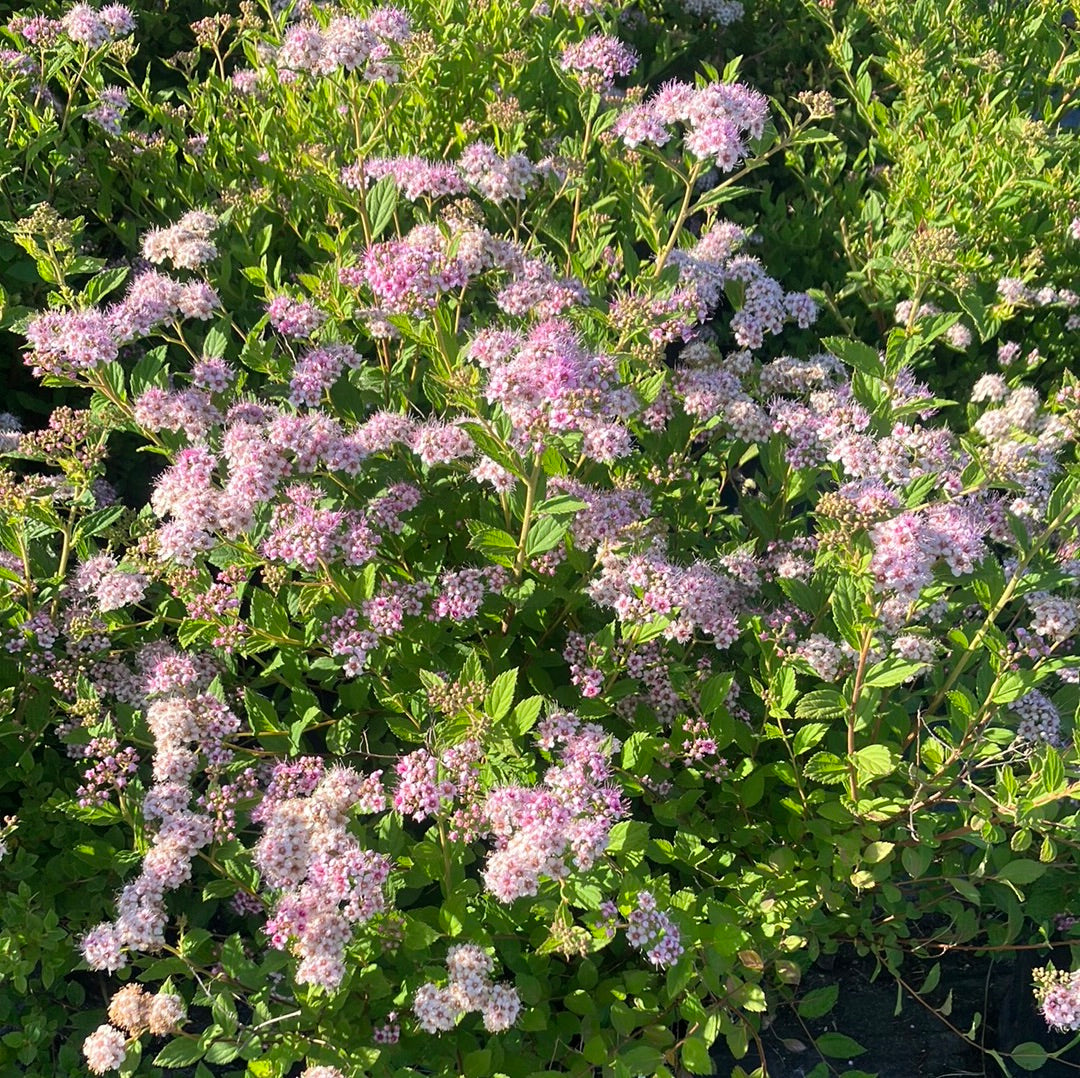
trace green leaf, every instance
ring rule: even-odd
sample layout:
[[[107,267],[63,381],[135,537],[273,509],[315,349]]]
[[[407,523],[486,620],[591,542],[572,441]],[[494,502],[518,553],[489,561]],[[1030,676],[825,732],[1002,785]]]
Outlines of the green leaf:
[[[566,533],[567,527],[565,521],[555,517],[548,516],[536,520],[530,529],[526,544],[526,553],[528,557],[533,557],[552,549],[560,543]]]
[[[88,305],[96,305],[100,300],[120,286],[125,280],[129,273],[129,267],[123,266],[101,271],[87,283],[83,296]]]
[[[811,722],[800,728],[795,735],[793,745],[793,751],[796,755],[800,755],[817,745],[828,731],[829,725],[825,723]]]
[[[480,552],[497,564],[510,567],[514,564],[517,548],[517,541],[504,530],[474,522],[469,522],[468,526],[472,535],[469,542],[469,547]]]
[[[494,681],[487,695],[485,706],[486,713],[495,721],[502,719],[510,710],[515,692],[518,672],[516,667],[515,669],[502,672]]]
[[[1037,1071],[1047,1062],[1048,1055],[1044,1047],[1036,1042],[1025,1042],[1016,1046],[1010,1054],[1011,1059],[1024,1070],[1031,1071]]]
[[[855,1040],[839,1032],[827,1032],[815,1039],[815,1045],[822,1054],[834,1058],[848,1058],[865,1053],[866,1049]]]
[[[806,762],[805,775],[812,780],[829,785],[841,784],[847,780],[849,773],[848,765],[844,760],[832,753],[826,752],[818,752]]]
[[[901,859],[904,869],[912,879],[917,879],[925,873],[933,858],[933,850],[927,846],[920,845],[904,847],[901,854]]]
[[[816,989],[808,993],[797,1005],[799,1015],[804,1019],[814,1019],[822,1017],[831,1011],[838,999],[839,989],[838,984],[832,984]]]
[[[974,291],[967,291],[956,294],[956,299],[963,310],[968,314],[981,341],[985,341],[991,336],[993,331],[988,318],[986,308],[978,294]]]
[[[1038,786],[1048,793],[1055,793],[1064,788],[1066,780],[1064,764],[1060,755],[1054,747],[1047,745],[1044,750],[1044,757],[1038,772]]]
[[[1037,676],[1031,671],[1010,671],[1001,676],[998,686],[991,697],[991,702],[997,704],[1006,704],[1015,701],[1032,689],[1036,683]]]
[[[1044,875],[1048,866],[1035,860],[1019,859],[1008,863],[995,873],[996,878],[1018,885],[1030,884]]]
[[[633,851],[642,852],[646,849],[649,838],[649,825],[643,822],[632,821],[621,821],[612,827],[609,835],[608,852]]]
[[[270,734],[275,735],[280,734],[284,728],[272,704],[248,686],[244,687],[244,697],[245,705],[252,732],[258,735]]]
[[[856,751],[853,757],[858,781],[862,783],[892,774],[896,767],[896,761],[892,752],[885,745],[870,745]]]
[[[657,1049],[645,1044],[639,1044],[618,1053],[617,1060],[625,1066],[631,1075],[654,1075],[663,1064],[664,1060],[663,1054]]]
[[[156,1066],[172,1069],[190,1066],[202,1058],[204,1053],[204,1049],[197,1038],[177,1037],[165,1045],[152,1062]]]
[[[209,328],[204,340],[202,352],[205,356],[213,358],[220,358],[225,355],[228,345],[228,336],[216,325]]]
[[[232,1062],[239,1055],[239,1049],[236,1044],[226,1041],[219,1041],[209,1045],[204,1056],[208,1063],[221,1065]]]
[[[961,877],[951,877],[946,880],[961,896],[976,906],[981,906],[981,900],[979,891],[968,879]]]
[[[837,718],[844,714],[846,705],[843,697],[838,690],[825,688],[812,691],[803,695],[795,705],[795,716],[800,719],[807,719],[824,720]]]
[[[365,204],[370,226],[372,240],[377,239],[384,231],[392,219],[397,201],[397,189],[392,177],[387,176],[377,181],[368,191],[365,198]]]
[[[558,495],[543,501],[535,511],[540,515],[573,516],[588,508],[587,504],[579,499],[568,495]]]
[[[714,1069],[708,1048],[702,1038],[694,1036],[686,1038],[681,1049],[681,1060],[684,1068],[692,1074],[712,1074]]]
[[[533,696],[522,701],[514,708],[512,720],[515,728],[519,735],[523,735],[529,731],[536,722],[542,708],[543,698],[539,696]]]
[[[936,962],[918,990],[918,995],[925,995],[933,991],[937,986],[940,981],[941,973],[941,964]]]
[[[276,637],[288,637],[290,628],[288,615],[284,608],[264,589],[257,588],[252,592],[250,621],[251,627]]]
[[[863,853],[863,861],[869,864],[877,864],[886,859],[892,852],[895,847],[895,843],[890,841],[874,841],[867,846]]]
[[[877,350],[861,342],[838,337],[827,337],[822,342],[828,351],[854,369],[870,376],[881,378],[885,375],[884,364]]]
[[[830,597],[830,607],[834,622],[842,637],[854,648],[860,648],[860,629],[862,600],[856,588],[855,580],[849,575],[844,575],[838,579]]]
[[[700,709],[703,715],[709,715],[713,714],[722,708],[729,696],[733,680],[733,674],[721,674],[709,678],[702,687],[700,691]]]
[[[927,663],[904,660],[890,656],[868,670],[864,682],[865,687],[888,687],[900,684],[915,676],[928,667]]]
[[[78,525],[75,532],[76,541],[87,538],[98,536],[105,532],[109,527],[123,516],[126,508],[122,505],[114,505],[87,514]]]

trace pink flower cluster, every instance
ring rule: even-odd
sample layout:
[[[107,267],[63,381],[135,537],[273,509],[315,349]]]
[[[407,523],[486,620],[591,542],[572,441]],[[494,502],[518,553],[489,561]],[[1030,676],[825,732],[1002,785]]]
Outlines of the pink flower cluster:
[[[499,404],[514,428],[515,439],[522,448],[540,448],[549,434],[580,433],[583,437],[583,452],[591,459],[607,462],[630,452],[630,433],[622,422],[640,407],[634,392],[620,384],[616,364],[610,357],[589,351],[572,325],[566,320],[550,319],[535,326],[525,336],[510,330],[484,330],[473,338],[468,351],[469,358],[487,371],[484,393],[489,402]]]
[[[134,418],[145,430],[156,432],[163,430],[182,431],[192,442],[205,438],[212,428],[222,422],[222,415],[214,404],[210,394],[206,390],[194,386],[183,390],[168,391],[155,387],[150,387],[142,392],[134,403]]]
[[[152,330],[180,316],[201,321],[208,321],[221,306],[220,298],[210,285],[199,279],[180,282],[158,272],[145,272],[136,277],[122,302],[109,308],[108,317],[120,341],[126,342],[148,334]]]
[[[1068,742],[1062,733],[1061,715],[1053,701],[1042,692],[1034,689],[1010,704],[1010,708],[1020,719],[1016,734],[1018,740],[1033,743],[1044,742],[1061,748]]]
[[[948,503],[931,505],[919,510],[907,511],[873,526],[870,534],[874,549],[870,569],[879,591],[893,594],[908,602],[916,601],[924,588],[932,582],[934,565],[943,560],[954,576],[970,573],[986,554],[984,539],[987,529],[986,518],[975,505]]]
[[[652,509],[651,501],[645,491],[632,487],[620,487],[605,489],[586,484],[570,476],[552,476],[548,483],[548,494],[564,494],[583,503],[583,508],[574,513],[571,522],[571,534],[575,547],[584,550],[593,550],[599,546],[613,543],[620,539],[627,530],[644,523],[650,517]]]
[[[327,318],[327,314],[309,301],[298,301],[285,294],[279,294],[273,298],[266,307],[266,313],[271,326],[278,332],[287,337],[304,339],[311,337]]]
[[[682,0],[682,6],[688,13],[712,20],[721,26],[727,26],[741,18],[744,13],[744,6],[741,0]]]
[[[650,892],[642,891],[637,895],[637,906],[629,915],[627,927],[627,940],[633,946],[644,951],[653,965],[665,967],[674,964],[683,953],[679,929],[668,915],[657,908],[655,899]]]
[[[766,442],[774,433],[772,421],[767,413],[744,388],[739,376],[743,365],[741,353],[718,362],[694,363],[679,371],[675,380],[674,391],[677,398],[681,398],[684,411],[703,424],[717,418],[738,439],[748,442]],[[691,345],[684,351],[684,355],[695,346]]]
[[[512,1026],[520,1011],[521,1005],[516,989],[507,984],[493,984],[490,979],[494,961],[476,944],[456,944],[450,947],[447,958],[448,984],[442,988],[430,982],[421,986],[414,995],[413,1010],[422,1029],[432,1034],[452,1030],[462,1015],[470,1011],[479,1011],[482,1015],[485,1029],[490,1032],[501,1032]]]
[[[120,1069],[126,1057],[126,1038],[123,1032],[106,1023],[101,1025],[84,1040],[82,1050],[89,1070],[95,1074],[104,1074],[110,1071]]]
[[[1080,1031],[1080,970],[1074,971],[1060,970],[1049,966],[1044,969],[1035,971],[1034,977],[1036,1002],[1049,1027],[1064,1032]]]
[[[345,954],[356,926],[368,922],[388,909],[384,888],[390,872],[390,862],[380,854],[363,849],[347,828],[353,812],[378,813],[387,807],[379,771],[365,776],[344,765],[322,771],[313,787],[303,776],[295,776],[294,765],[285,764],[286,775],[275,774],[272,781],[285,796],[268,797],[259,810],[264,829],[253,855],[265,885],[279,894],[264,930],[274,948],[289,948],[300,960],[296,974],[297,982],[319,985],[331,990],[339,986],[345,974]]]
[[[551,319],[568,309],[586,304],[588,300],[588,293],[583,284],[575,278],[559,277],[543,260],[527,257],[511,281],[496,294],[496,304],[501,311],[512,316],[531,315],[542,320]]]
[[[564,46],[559,61],[560,67],[574,77],[585,90],[601,93],[612,88],[616,77],[624,77],[630,74],[637,65],[639,58],[635,51],[613,36],[602,34],[594,34],[584,40]]]
[[[778,334],[788,322],[794,321],[800,328],[806,328],[817,319],[817,304],[804,292],[786,292],[777,281],[766,273],[758,259],[739,252],[746,239],[745,230],[722,220],[712,227],[692,248],[673,252],[671,263],[679,267],[680,286],[690,291],[697,306],[706,311],[715,309],[725,294],[725,287],[735,285],[742,294],[730,323],[735,342],[740,348],[755,349],[762,347],[766,334]]]
[[[150,503],[159,518],[173,517],[157,532],[158,556],[188,565],[212,545],[215,530],[235,539],[253,528],[258,511],[273,500],[281,483],[291,475],[310,473],[320,466],[356,475],[367,455],[411,439],[416,426],[409,417],[380,412],[355,431],[347,433],[332,419],[320,411],[298,416],[268,406],[241,401],[226,414],[220,455],[201,443],[178,452],[172,465],[158,478]],[[269,545],[273,557],[312,566],[327,550],[355,565],[367,561],[379,542],[372,529],[400,532],[402,514],[418,504],[418,491],[400,484],[372,501],[367,512],[324,510],[317,505],[320,495],[315,488],[294,487],[285,504],[277,507]],[[137,402],[137,410],[152,428],[182,422],[190,436],[205,437],[207,426],[218,421],[217,412],[208,398],[191,389],[174,396],[159,390],[149,390]],[[220,487],[215,479],[221,470],[227,475]]]
[[[468,185],[457,167],[449,162],[435,162],[417,156],[371,157],[359,165],[346,166],[341,172],[341,181],[347,189],[360,190],[378,180],[389,177],[399,192],[410,202],[426,199],[432,200],[442,197],[464,195],[468,190]]]
[[[73,587],[82,594],[92,598],[98,610],[104,612],[120,609],[127,605],[141,601],[149,584],[149,578],[146,574],[121,570],[115,558],[106,554],[101,554],[82,562],[73,579]]]
[[[339,279],[350,288],[368,287],[378,306],[367,312],[370,332],[377,337],[393,336],[398,330],[386,319],[396,315],[420,316],[434,309],[442,295],[461,291],[488,270],[509,274],[511,279],[496,292],[496,305],[505,313],[517,316],[529,315],[541,319],[551,319],[567,309],[587,303],[589,296],[583,284],[574,278],[560,276],[542,259],[525,256],[519,244],[492,235],[487,230],[458,222],[448,232],[433,224],[415,226],[403,239],[382,242],[367,249],[360,266],[346,267],[339,271]]]
[[[419,316],[433,309],[442,294],[463,289],[470,280],[469,266],[460,256],[451,253],[451,243],[436,225],[419,225],[401,239],[375,244],[366,251],[361,272],[358,277],[342,270],[343,283],[353,285],[363,281],[372,291],[381,309],[389,313]]]
[[[89,765],[83,775],[83,780],[76,792],[80,806],[99,806],[107,803],[113,791],[124,791],[132,777],[137,774],[140,757],[133,747],[128,746],[121,749],[115,737],[96,737],[86,746],[84,759],[96,761]]]
[[[459,168],[464,179],[485,199],[497,205],[509,200],[517,201],[526,197],[528,190],[538,179],[536,170],[526,156],[519,152],[503,158],[490,143],[474,142],[466,147],[459,158]]]
[[[727,648],[738,638],[740,614],[745,608],[750,589],[747,584],[700,561],[687,568],[677,566],[668,560],[658,545],[638,553],[612,550],[601,556],[601,572],[587,587],[587,593],[598,605],[613,609],[621,623],[646,624],[660,617],[667,619],[664,636],[685,644],[699,632],[712,637],[717,648]]]
[[[118,340],[111,323],[102,312],[93,308],[68,311],[47,311],[34,317],[27,323],[24,333],[33,351],[27,358],[36,376],[51,375],[73,376],[77,372],[89,370],[116,359],[119,349]]]
[[[528,787],[514,785],[495,787],[489,791],[482,809],[488,832],[495,838],[495,846],[482,873],[487,890],[500,902],[509,903],[518,898],[538,894],[541,879],[567,879],[573,867],[588,872],[606,849],[611,826],[626,813],[620,790],[611,780],[610,756],[620,746],[599,727],[565,711],[547,717],[537,729],[538,742],[556,749],[556,761],[547,769],[540,786]]]
[[[431,620],[445,620],[460,622],[473,618],[478,614],[488,591],[497,592],[511,581],[506,569],[496,566],[488,566],[480,569],[468,568],[460,570],[444,570],[438,579],[432,604]]]
[[[430,419],[413,427],[407,443],[412,450],[426,467],[446,464],[459,459],[472,456],[475,451],[474,443],[465,429],[454,423],[449,423],[436,419]]]
[[[311,570],[322,564],[327,565],[337,562],[352,566],[364,565],[375,556],[379,540],[366,513],[354,510],[335,510],[319,508],[320,490],[312,486],[296,484],[285,491],[286,501],[274,507],[270,533],[261,546],[264,557]]]
[[[466,194],[472,186],[485,198],[497,204],[510,200],[521,200],[536,180],[536,170],[527,157],[519,153],[503,158],[489,143],[475,142],[466,147],[457,164],[449,162],[435,162],[416,156],[376,157],[342,168],[339,179],[347,189],[360,191],[379,179],[389,177],[401,195],[412,202]]]
[[[980,388],[985,396],[997,406],[987,408],[973,425],[973,430],[983,440],[981,460],[994,479],[1018,487],[1020,492],[1008,503],[1009,511],[1023,518],[1038,517],[1047,505],[1056,475],[1061,470],[1058,457],[1063,446],[1077,437],[1076,424],[1070,426],[1066,419],[1047,411],[1035,387],[1022,385],[1011,388],[985,382]]]
[[[126,91],[116,87],[106,87],[99,93],[97,105],[86,114],[86,118],[110,134],[119,135],[122,129],[122,118],[131,106]]]
[[[456,798],[472,803],[479,794],[477,771],[483,751],[479,742],[471,739],[445,750],[438,758],[424,749],[417,750],[401,758],[396,765],[397,783],[393,797],[393,806],[396,811],[417,821],[436,815]],[[467,806],[465,816],[470,814]]]
[[[287,72],[306,72],[318,75],[329,75],[339,70],[349,73],[359,71],[366,81],[396,82],[401,69],[394,59],[395,47],[399,47],[410,39],[412,33],[410,17],[398,7],[376,8],[365,20],[343,14],[331,18],[325,27],[307,21],[293,25],[286,32],[276,55],[278,69]]]
[[[702,161],[711,161],[722,171],[733,171],[750,150],[745,138],[758,139],[763,135],[767,118],[767,99],[756,91],[741,84],[713,83],[699,89],[679,81],[671,81],[664,85],[642,104],[630,106],[621,113],[614,126],[614,131],[630,148],[646,144],[664,146],[672,137],[672,127],[677,124],[685,126],[683,146],[692,156]]]
[[[127,1034],[134,1039],[147,1032],[156,1036],[168,1035],[182,1025],[186,1017],[186,1008],[180,996],[165,990],[149,996],[138,984],[131,983],[124,987],[111,998],[108,1011],[110,1023],[101,1025],[83,1041],[83,1052],[92,1073],[100,1074],[119,1069],[123,1064],[126,1054]]]
[[[218,253],[216,246],[210,237],[218,226],[218,220],[214,215],[201,211],[191,211],[183,216],[176,224],[163,228],[152,229],[144,235],[142,243],[143,256],[150,262],[156,265],[168,260],[178,269],[195,269],[216,258]]]
[[[124,950],[155,951],[162,947],[167,916],[163,896],[191,878],[191,863],[198,850],[210,843],[214,834],[210,818],[191,809],[192,780],[201,766],[217,770],[232,758],[224,740],[239,728],[239,720],[219,699],[205,691],[209,683],[208,670],[188,657],[163,648],[144,654],[146,687],[145,718],[155,743],[152,785],[145,796],[141,813],[154,832],[139,876],[123,888],[118,903],[119,916],[115,922],[101,924],[87,934],[81,944],[84,959],[92,969],[114,971],[128,963]]]
[[[967,455],[957,449],[956,440],[949,430],[897,421],[886,435],[879,437],[871,429],[870,414],[854,399],[849,386],[829,386],[809,393],[807,401],[778,398],[771,402],[769,409],[776,431],[784,436],[787,460],[796,468],[835,462],[848,477],[858,480],[882,480],[900,486],[924,476],[933,476],[944,493],[957,494],[963,487],[962,474],[968,463]],[[902,371],[895,380],[902,385],[904,379]]]
[[[342,344],[326,344],[302,354],[295,362],[290,383],[290,401],[295,407],[306,406],[314,408],[323,403],[324,397],[337,381],[346,368],[357,369],[363,364],[363,357],[350,346]]]
[[[367,510],[320,508],[321,492],[317,487],[295,483],[285,491],[285,502],[274,507],[270,533],[262,544],[263,556],[310,570],[322,564],[340,563],[351,566],[363,565],[374,558],[380,541],[379,531],[401,532],[401,515],[417,504],[417,489],[403,483],[372,500]]]
[[[793,654],[804,662],[817,677],[830,682],[837,681],[850,665],[850,656],[846,650],[823,633],[812,633],[808,639],[802,642],[794,649]]]
[[[60,21],[63,30],[72,41],[95,49],[113,40],[130,34],[135,29],[135,18],[128,6],[118,3],[110,4],[98,11],[85,3],[77,3],[68,9]]]
[[[28,42],[40,48],[44,48],[55,43],[64,32],[62,24],[60,20],[41,15],[14,15],[7,24],[7,28],[11,33],[20,35]]]
[[[142,337],[164,323],[179,317],[207,320],[221,304],[218,295],[208,284],[199,280],[180,282],[156,272],[146,272],[134,279],[124,300],[103,311],[91,308],[46,311],[30,319],[23,332],[32,349],[26,361],[33,366],[35,375],[57,375],[71,377],[80,372],[92,369],[117,359],[120,344]]]

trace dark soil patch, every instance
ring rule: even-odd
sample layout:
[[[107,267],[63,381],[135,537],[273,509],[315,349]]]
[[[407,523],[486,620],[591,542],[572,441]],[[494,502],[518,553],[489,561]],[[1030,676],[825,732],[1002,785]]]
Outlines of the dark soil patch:
[[[844,951],[819,962],[807,973],[799,989],[800,999],[814,989],[836,984],[840,991],[835,1006],[824,1018],[802,1021],[792,1008],[785,1006],[761,1035],[767,1078],[807,1078],[824,1059],[813,1046],[814,1039],[831,1030],[848,1036],[866,1050],[849,1058],[827,1059],[831,1076],[854,1070],[884,1078],[959,1078],[965,1076],[1004,1078],[1005,1072],[988,1052],[991,1048],[1004,1055],[1023,1042],[1036,1041],[1050,1053],[1063,1047],[1072,1038],[1050,1032],[1036,1010],[1031,989],[1031,970],[1045,964],[1046,952],[1021,952],[1019,957],[997,960],[954,951],[940,961],[940,977],[933,984],[935,961],[907,961],[900,972],[907,989],[883,969],[875,973],[875,961]],[[728,1076],[737,1062],[748,1073],[761,1065],[754,1044],[743,1061],[734,1061],[721,1040],[713,1051],[717,1075]],[[1069,1052],[1066,1060],[1046,1062],[1036,1073],[1042,1078],[1080,1078],[1080,1047]],[[1006,1058],[1012,1078],[1030,1073]],[[929,977],[931,987],[921,992]]]

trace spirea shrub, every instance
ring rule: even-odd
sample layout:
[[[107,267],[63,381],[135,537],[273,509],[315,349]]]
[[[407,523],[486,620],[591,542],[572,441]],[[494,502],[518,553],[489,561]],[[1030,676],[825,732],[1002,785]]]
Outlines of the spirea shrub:
[[[872,345],[818,332],[818,303],[768,268],[785,260],[747,220],[723,213],[772,155],[831,137],[739,80],[736,66],[647,87],[626,85],[642,62],[608,10],[531,12],[541,55],[510,54],[510,9],[420,6],[244,12],[201,27],[186,86],[184,166],[163,174],[138,230],[118,226],[108,265],[87,251],[82,222],[39,207],[10,226],[51,291],[17,319],[26,366],[71,400],[36,427],[13,414],[0,423],[0,580],[6,608],[3,675],[22,772],[51,776],[33,811],[60,822],[95,879],[91,908],[42,927],[69,941],[79,982],[101,989],[62,1065],[102,1073],[175,1068],[240,1075],[707,1073],[718,1037],[740,1058],[816,956],[848,939],[894,969],[935,916],[935,940],[1003,948],[1046,932],[1069,904],[1074,869],[1080,549],[1076,454],[1080,393],[1073,378],[1043,393],[1007,364],[984,375],[966,406],[938,398],[913,367],[959,320],[919,308]],[[120,15],[78,6],[47,31],[13,23],[28,56],[82,71],[51,121],[56,138],[83,108],[81,134],[116,162],[150,142],[167,106],[136,87],[77,106],[78,80],[114,58]],[[4,831],[16,879],[33,873],[36,817]],[[118,456],[137,452],[152,462],[144,489],[121,498],[110,482]],[[1038,990],[1049,1023],[1066,1028],[1071,981],[1046,977]],[[497,58],[498,92],[468,63],[485,47]],[[811,992],[797,1004],[811,1020],[829,1009]]]

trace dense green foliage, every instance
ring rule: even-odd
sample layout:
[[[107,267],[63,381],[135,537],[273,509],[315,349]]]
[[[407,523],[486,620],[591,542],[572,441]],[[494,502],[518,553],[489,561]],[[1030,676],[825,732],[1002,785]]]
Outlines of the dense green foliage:
[[[379,1075],[711,1074],[718,1041],[754,1072],[765,1026],[785,1007],[804,1021],[814,1078],[859,1077],[857,1032],[824,1028],[837,992],[799,988],[818,956],[851,944],[889,973],[942,947],[1044,946],[1063,971],[1075,963],[1080,601],[1080,391],[1071,370],[1080,299],[1071,291],[1080,243],[1080,144],[1071,122],[1078,60],[1064,5],[919,0],[680,7],[415,0],[404,13],[351,0],[340,8],[152,11],[84,8],[21,13],[4,32],[0,327],[12,358],[0,434],[0,818],[0,1070],[14,1074]],[[1045,973],[1033,1001],[1056,1029],[1080,1029],[1080,979]],[[1066,1039],[993,1048],[1001,1073],[1030,1071],[1076,1047]]]

